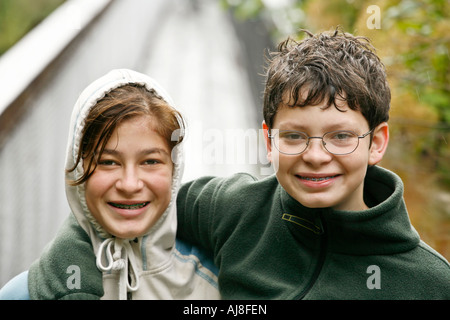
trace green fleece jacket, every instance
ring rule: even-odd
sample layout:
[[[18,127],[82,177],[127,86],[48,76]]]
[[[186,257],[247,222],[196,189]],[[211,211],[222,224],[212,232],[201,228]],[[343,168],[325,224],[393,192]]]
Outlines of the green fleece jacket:
[[[403,198],[403,185],[400,177],[387,170],[376,166],[368,169],[365,184],[365,200],[370,209],[359,212],[334,211],[330,209],[312,209],[304,207],[290,196],[279,184],[274,175],[259,181],[247,174],[238,174],[228,178],[205,177],[184,185],[178,194],[178,236],[208,249],[214,253],[215,262],[219,269],[219,288],[224,299],[450,299],[450,267],[446,259],[424,243],[411,225]]]
[[[28,275],[28,289],[31,300],[98,300],[104,295],[103,291],[102,274],[96,265],[96,260],[91,241],[87,234],[76,221],[75,217],[71,214],[66,220],[58,232],[54,240],[47,245],[40,258],[31,265]]]

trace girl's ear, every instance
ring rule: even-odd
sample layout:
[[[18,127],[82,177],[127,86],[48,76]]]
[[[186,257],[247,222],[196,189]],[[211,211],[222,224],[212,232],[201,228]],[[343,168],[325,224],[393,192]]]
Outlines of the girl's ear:
[[[383,122],[375,128],[373,134],[371,147],[369,151],[370,152],[369,159],[369,165],[375,165],[381,161],[386,151],[388,145],[389,139],[389,128],[387,122]]]
[[[264,138],[265,143],[267,152],[267,157],[270,162],[272,162],[272,149],[271,140],[268,136],[268,133],[269,129],[264,120],[263,119],[262,126]]]

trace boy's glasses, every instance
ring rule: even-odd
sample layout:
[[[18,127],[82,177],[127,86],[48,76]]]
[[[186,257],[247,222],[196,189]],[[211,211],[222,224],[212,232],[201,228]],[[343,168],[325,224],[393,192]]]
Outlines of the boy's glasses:
[[[359,144],[359,139],[361,139],[372,133],[373,129],[370,130],[370,131],[360,136],[351,131],[334,131],[325,133],[322,137],[309,137],[306,133],[297,131],[287,130],[275,130],[276,132],[272,136],[269,132],[268,137],[273,140],[275,146],[281,153],[289,155],[297,155],[303,153],[307,148],[310,142],[310,139],[321,139],[323,147],[330,153],[336,155],[344,155],[349,154],[355,151]]]

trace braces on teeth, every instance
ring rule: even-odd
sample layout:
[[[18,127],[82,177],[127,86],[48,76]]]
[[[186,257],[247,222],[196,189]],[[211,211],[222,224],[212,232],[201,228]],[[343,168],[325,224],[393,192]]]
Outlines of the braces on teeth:
[[[111,203],[109,204],[117,208],[122,209],[137,209],[145,207],[148,203],[149,202],[143,202],[145,203],[140,203],[128,205],[124,204],[116,203]]]
[[[303,177],[300,178],[310,181],[322,181],[330,179],[336,177],[334,176],[331,176],[327,177],[315,178]]]

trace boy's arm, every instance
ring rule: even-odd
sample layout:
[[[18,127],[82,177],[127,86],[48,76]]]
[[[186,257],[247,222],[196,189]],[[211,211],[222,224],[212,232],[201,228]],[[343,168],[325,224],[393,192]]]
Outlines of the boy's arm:
[[[249,190],[253,189],[256,178],[247,173],[238,173],[227,178],[217,177],[203,177],[185,184],[180,189],[177,198],[178,227],[177,236],[182,239],[213,252],[215,256],[238,224],[248,207],[249,197]]]
[[[103,295],[102,274],[96,266],[96,260],[90,239],[86,233],[77,222],[72,214],[66,220],[57,234],[55,238],[44,250],[40,258],[31,265],[28,277],[28,288],[31,299],[47,300],[64,299],[100,299]]]
[[[214,195],[219,183],[218,178],[210,177],[202,177],[202,178],[183,184],[178,193],[177,198],[177,213],[178,219],[177,236],[193,244],[200,246],[209,250],[213,250],[212,235],[212,223],[214,212]]]

